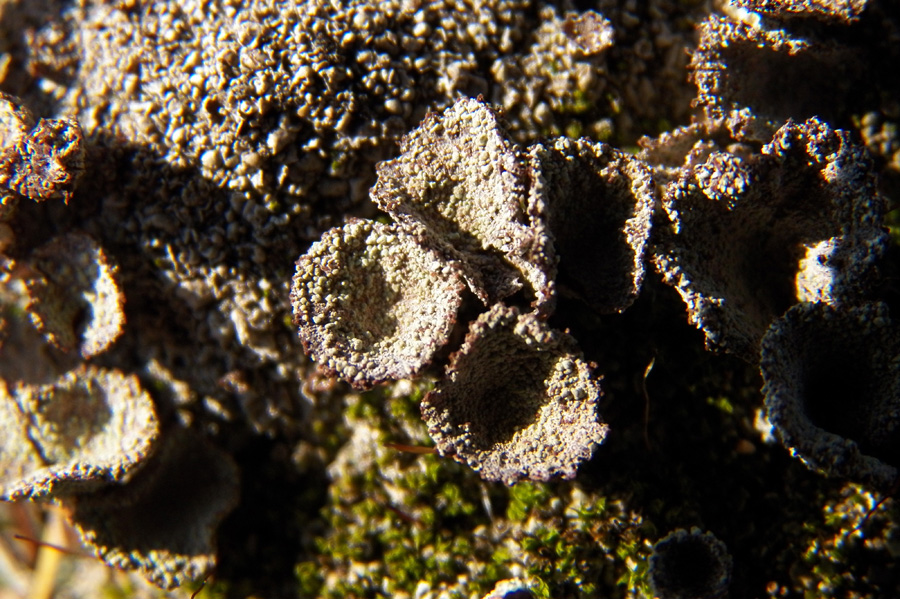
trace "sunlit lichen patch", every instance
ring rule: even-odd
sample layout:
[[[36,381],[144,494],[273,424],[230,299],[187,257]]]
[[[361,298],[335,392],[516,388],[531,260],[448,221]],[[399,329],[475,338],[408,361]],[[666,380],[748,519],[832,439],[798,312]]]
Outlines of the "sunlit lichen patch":
[[[354,220],[326,233],[298,262],[291,295],[295,318],[304,345],[321,366],[359,387],[366,387],[380,381],[413,376],[428,364],[437,350],[446,343],[462,298],[463,284],[456,265],[445,260],[423,240],[406,233],[400,228],[369,221]]]
[[[461,99],[442,113],[429,115],[422,124],[403,140],[401,157],[378,164],[378,180],[372,190],[372,197],[378,205],[410,230],[424,228],[458,257],[470,287],[486,303],[493,303],[510,295],[527,283],[536,307],[542,308],[552,301],[555,257],[538,196],[530,193],[524,153],[509,137],[497,114],[486,103],[472,99]]]
[[[158,433],[156,416],[151,400],[135,378],[117,371],[84,366],[68,373],[52,384],[38,386],[20,385],[12,391],[18,411],[18,425],[40,457],[39,466],[28,455],[24,455],[30,465],[17,481],[8,483],[5,497],[14,499],[62,496],[90,491],[122,479],[148,455]],[[11,430],[8,441],[14,444],[17,433]],[[11,410],[8,406],[3,409],[9,415]]]
[[[151,395],[163,429],[151,453],[121,478],[64,500],[118,572],[83,577],[81,564],[103,565],[12,536],[54,542],[37,527],[15,530],[34,505],[0,503],[0,584],[8,594],[31,598],[29,578],[49,580],[33,553],[62,557],[56,597],[188,597],[216,567],[197,597],[468,599],[510,593],[511,579],[536,599],[649,599],[650,546],[669,529],[713,529],[735,557],[731,599],[881,599],[900,596],[898,508],[870,485],[853,489],[808,469],[774,441],[762,417],[758,365],[703,351],[703,334],[686,324],[683,297],[641,267],[641,243],[663,245],[685,232],[677,284],[717,279],[719,267],[739,275],[735,286],[701,290],[728,309],[745,296],[756,332],[796,301],[828,302],[837,314],[870,298],[900,307],[896,247],[883,261],[874,183],[888,200],[899,198],[900,11],[892,0],[647,0],[554,3],[526,0],[348,1],[244,0],[0,0],[0,88],[16,95],[0,122],[0,262],[0,378],[5,391],[0,422],[14,428],[0,440],[1,491],[46,461],[29,436],[16,396],[22,385],[46,385],[85,361],[136,376]],[[471,322],[500,302],[517,308],[537,330],[571,337],[572,362],[604,374],[596,407],[614,433],[577,466],[577,480],[495,484],[435,447],[419,406],[424,394],[456,383],[439,379]],[[420,309],[444,283],[462,294],[443,347],[389,357],[411,376],[358,393],[338,378],[360,374],[327,356],[307,356],[294,323],[292,298],[345,297],[337,338],[351,342],[390,337],[409,315],[409,339],[444,335],[443,312]],[[534,406],[524,384],[557,376],[559,361],[502,355],[517,339],[495,350],[482,340],[466,346],[467,361],[485,363],[479,409],[497,407],[470,429],[526,422],[515,409]],[[370,252],[382,243],[369,227],[356,252],[334,252],[357,279],[339,288],[335,273],[291,296],[292,263],[322,234],[352,216],[376,219],[400,240],[397,265]],[[96,335],[97,301],[78,284],[52,287],[61,264],[38,248],[82,232],[97,244],[89,261],[108,269],[129,303],[103,323],[127,312],[125,332]],[[846,434],[860,428],[834,397],[853,397],[854,408],[869,407],[867,390],[839,373],[879,362],[851,341],[804,386],[830,400],[814,419]],[[445,187],[423,191],[457,208],[435,219],[379,214],[369,195],[379,161],[410,158],[417,162],[378,189],[389,200],[424,173]],[[676,221],[658,199],[649,241],[642,235],[645,210],[625,165],[651,168],[656,191],[689,179]],[[72,425],[56,431],[55,460],[101,429],[104,418],[81,419],[68,412],[91,392],[86,384],[42,416]],[[414,128],[466,112],[488,114],[472,135],[424,134]],[[812,114],[872,152],[871,166],[824,134],[798,124]],[[788,234],[836,197],[851,199],[812,237]],[[85,171],[57,161],[75,118],[83,131]],[[566,158],[560,174],[542,170],[537,147]],[[766,195],[789,200],[753,215],[743,200]],[[612,190],[620,208],[608,221],[594,198]],[[533,444],[571,448],[568,437],[537,433]],[[240,486],[241,502],[225,520],[216,516]],[[744,355],[756,360],[755,332],[746,334]],[[187,582],[181,591],[150,589],[142,577],[165,586]],[[890,442],[867,441],[881,455],[894,453]],[[431,277],[445,267],[460,271],[442,283]],[[405,288],[417,299],[392,313]],[[310,327],[330,324],[314,306]],[[454,396],[447,413],[460,415],[465,405]],[[492,227],[500,233],[489,243],[476,237]],[[788,116],[796,121],[767,145]],[[412,286],[390,287],[392,272]],[[641,134],[655,138],[634,155]],[[71,538],[54,544],[82,553]]]
[[[518,310],[498,304],[471,324],[464,346],[452,357],[446,376],[422,401],[422,413],[440,453],[466,463],[486,479],[511,484],[521,479],[544,480],[573,477],[579,464],[591,456],[596,446],[604,440],[607,430],[596,410],[602,392],[600,383],[580,356],[573,339],[564,333],[551,329],[532,314],[521,314]]]
[[[703,162],[684,169],[680,178],[669,184],[662,203],[671,223],[659,236],[653,261],[668,283],[678,290],[688,308],[689,319],[704,331],[709,348],[722,349],[755,362],[758,343],[771,321],[797,302],[817,299],[832,303],[859,297],[871,287],[877,260],[884,252],[888,237],[880,226],[884,212],[883,200],[875,190],[871,164],[861,150],[852,144],[846,131],[835,131],[815,118],[800,125],[789,121],[759,153],[745,157],[727,152],[711,152]]]
[[[691,77],[698,89],[696,104],[702,107],[707,120],[723,119],[737,139],[764,141],[787,119],[802,121],[814,117],[833,122],[835,116],[859,102],[861,85],[867,68],[865,55],[852,45],[834,43],[833,35],[799,34],[788,27],[781,28],[768,22],[739,22],[720,15],[713,15],[700,26],[700,40],[690,63]]]
[[[13,396],[9,394],[6,384],[0,379],[0,431],[2,431],[2,440],[0,440],[0,498],[7,499],[13,490],[18,488],[21,481],[43,467],[44,463],[39,454],[28,438],[22,414]]]
[[[19,100],[5,93],[0,92],[0,153],[0,199],[6,204],[5,196],[10,193],[35,201],[59,198],[68,201],[84,168],[84,147],[82,130],[74,119],[41,119],[36,122],[30,110]],[[6,209],[0,205],[0,218]]]
[[[105,351],[121,334],[125,325],[124,296],[118,285],[117,268],[96,241],[83,233],[70,233],[54,239],[35,251],[30,261],[30,275],[24,279],[31,299],[27,309],[34,324],[52,344],[66,351],[77,350],[85,359]]]
[[[865,9],[870,0],[790,0],[784,1],[774,0],[735,0],[734,4],[757,12],[782,18],[798,17],[803,18],[815,18],[828,22],[852,23],[858,19]]]

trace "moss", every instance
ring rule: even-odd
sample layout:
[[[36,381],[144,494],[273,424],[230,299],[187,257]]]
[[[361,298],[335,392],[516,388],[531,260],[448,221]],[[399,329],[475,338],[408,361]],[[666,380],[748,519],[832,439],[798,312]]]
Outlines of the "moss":
[[[729,398],[724,396],[717,397],[707,397],[706,403],[727,414],[734,414],[735,409]]]
[[[508,506],[506,512],[507,519],[514,522],[523,522],[531,516],[533,510],[537,509],[538,506],[545,505],[552,495],[550,485],[541,483],[521,482],[510,489]]]
[[[572,92],[571,96],[567,97],[565,102],[558,111],[562,114],[577,115],[583,115],[594,110],[595,106],[593,96],[585,91],[577,89]],[[574,138],[581,136],[571,136]]]
[[[388,440],[406,445],[423,445],[429,440],[417,413],[415,399],[424,393],[426,386],[412,386],[404,396],[393,397],[391,388],[380,388],[359,395],[348,406],[345,417],[350,427],[364,423],[377,431],[373,447],[367,448],[376,456],[370,466],[361,471],[336,473],[327,504],[322,514],[330,529],[316,539],[316,547],[328,570],[337,573],[335,580],[328,581],[320,596],[331,597],[386,595],[402,597],[423,582],[434,587],[456,585],[461,578],[469,588],[485,594],[492,587],[494,580],[475,580],[470,577],[473,566],[497,576],[502,569],[493,559],[492,548],[475,534],[476,529],[491,525],[482,503],[482,484],[475,475],[462,467],[434,456],[409,454],[383,447]]]
[[[539,521],[536,511],[524,530],[528,530],[521,539],[521,547],[525,555],[525,563],[528,574],[541,582],[541,588],[547,588],[550,597],[591,597],[600,596],[633,597],[645,589],[646,560],[649,553],[649,545],[645,540],[646,531],[636,515],[626,513],[623,503],[609,504],[605,498],[585,494],[573,487],[564,491],[571,501],[569,506],[553,515],[545,514]]]
[[[297,579],[298,594],[302,597],[314,597],[319,596],[324,583],[324,577],[319,565],[311,561],[298,563],[295,570]]]
[[[900,242],[900,208],[895,208],[886,214],[885,219],[885,223],[889,230],[892,244],[895,248]]]
[[[805,596],[815,595],[824,599],[843,597],[881,597],[885,588],[896,588],[900,576],[897,572],[899,557],[896,542],[900,529],[896,523],[900,510],[893,498],[878,504],[879,498],[856,484],[847,484],[836,494],[824,500],[819,520],[807,523],[807,530],[810,536],[800,563],[794,571],[794,582],[802,588]]]
[[[572,120],[566,125],[565,134],[568,138],[576,139],[581,138],[583,134],[584,127],[582,123],[576,120]]]

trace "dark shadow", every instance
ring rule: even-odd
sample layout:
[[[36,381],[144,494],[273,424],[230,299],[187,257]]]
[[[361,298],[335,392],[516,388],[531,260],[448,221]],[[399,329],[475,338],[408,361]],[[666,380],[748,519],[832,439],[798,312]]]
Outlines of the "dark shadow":
[[[616,312],[628,306],[638,294],[637,250],[628,240],[627,220],[638,216],[641,200],[631,191],[631,181],[622,166],[613,169],[614,158],[606,161],[586,159],[579,156],[570,161],[559,153],[551,151],[566,168],[567,181],[558,182],[548,177],[548,199],[550,218],[550,227],[559,261],[559,287],[578,296],[594,309],[602,313]],[[641,223],[631,224],[636,245],[647,239],[641,236],[649,231],[649,213],[645,231],[640,231]],[[599,172],[600,168],[612,170],[614,174],[604,175]]]
[[[241,503],[220,526],[218,536],[218,562],[215,579],[228,582],[228,599],[238,599],[251,595],[268,597],[299,598],[295,568],[300,561],[315,559],[314,547],[310,546],[312,535],[324,531],[324,522],[317,517],[327,498],[329,482],[323,467],[310,468],[301,472],[291,460],[291,448],[281,440],[251,437],[233,454],[238,463],[255,466],[242,468],[241,485]]]
[[[887,370],[877,355],[878,348],[871,347],[866,339],[843,339],[839,347],[832,339],[824,338],[806,343],[807,354],[801,363],[806,365],[798,389],[802,395],[809,420],[819,428],[855,442],[863,454],[872,456],[890,465],[900,466],[900,422],[897,417],[897,399],[891,395],[881,378]]]
[[[714,354],[703,349],[703,334],[686,321],[684,304],[675,290],[662,283],[658,274],[650,271],[636,303],[622,314],[598,316],[579,301],[563,299],[550,323],[557,328],[570,327],[587,359],[598,363],[598,373],[605,375],[600,415],[611,431],[592,459],[580,466],[576,484],[605,498],[607,504],[620,500],[640,510],[641,534],[652,541],[677,528],[699,527],[711,531],[726,545],[734,563],[730,596],[734,599],[749,599],[765,595],[766,585],[805,551],[805,538],[793,525],[821,518],[821,492],[839,493],[840,486],[808,470],[779,445],[763,445],[753,427],[754,412],[762,403],[758,369],[733,356]],[[714,406],[713,399],[726,398],[733,413]],[[751,442],[751,454],[740,454],[735,450],[745,441]]]
[[[727,80],[725,100],[750,107],[754,114],[779,122],[792,118],[800,122],[814,115],[832,123],[844,115],[857,109],[860,103],[859,87],[865,79],[863,74],[868,67],[863,61],[864,55],[860,52],[842,48],[831,51],[814,49],[790,55],[767,48],[760,48],[753,42],[732,43],[721,51]]]
[[[718,555],[717,549],[706,539],[691,535],[681,538],[670,539],[657,545],[653,561],[655,568],[652,576],[659,590],[664,596],[671,593],[673,597],[715,597],[720,595],[717,584],[727,576],[723,560],[725,556]]]

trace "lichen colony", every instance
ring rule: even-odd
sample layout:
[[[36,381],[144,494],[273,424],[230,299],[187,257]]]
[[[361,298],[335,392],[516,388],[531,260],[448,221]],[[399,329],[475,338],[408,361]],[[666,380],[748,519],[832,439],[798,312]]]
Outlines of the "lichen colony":
[[[888,597],[900,595],[900,399],[900,304],[897,199],[900,195],[900,8],[885,0],[438,1],[138,0],[0,0],[0,596],[145,597],[649,598]]]

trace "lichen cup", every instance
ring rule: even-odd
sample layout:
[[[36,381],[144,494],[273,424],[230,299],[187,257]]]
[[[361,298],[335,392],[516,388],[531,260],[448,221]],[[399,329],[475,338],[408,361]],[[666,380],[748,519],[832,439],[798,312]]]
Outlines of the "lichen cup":
[[[653,594],[660,599],[722,599],[727,598],[732,568],[732,560],[724,543],[718,539],[710,532],[703,532],[696,526],[689,530],[676,529],[655,544],[650,559],[648,575]]]
[[[853,480],[887,493],[897,484],[900,459],[900,338],[884,304],[876,303],[840,308],[821,303],[806,303],[795,306],[771,326],[761,345],[761,365],[767,414],[781,442],[811,468],[831,477]]]

